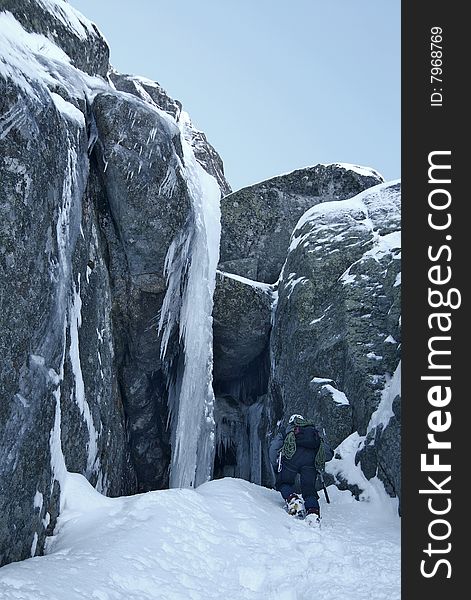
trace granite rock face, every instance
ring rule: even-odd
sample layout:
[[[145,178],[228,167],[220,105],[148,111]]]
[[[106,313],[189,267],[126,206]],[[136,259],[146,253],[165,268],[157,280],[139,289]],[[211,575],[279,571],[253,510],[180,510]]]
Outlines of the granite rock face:
[[[232,192],[231,188],[225,177],[222,159],[207,139],[205,134],[194,127],[188,114],[182,108],[182,104],[177,100],[172,99],[158,83],[145,78],[132,75],[123,75],[112,70],[110,77],[116,89],[135,95],[145,101],[147,105],[152,105],[172,116],[176,122],[181,124],[184,135],[194,152],[195,156],[204,169],[216,179],[221,190],[221,194],[225,196]]]
[[[46,536],[52,534],[60,508],[61,483],[65,469],[84,474],[98,490],[108,495],[120,495],[167,486],[171,448],[167,403],[168,365],[162,364],[158,321],[167,286],[163,268],[172,240],[195,223],[182,146],[188,128],[179,125],[170,107],[179,105],[148,81],[149,97],[118,90],[107,81],[109,48],[96,27],[62,0],[3,1],[0,6],[0,182],[0,398],[0,507],[3,517],[0,527],[0,565],[42,553]],[[178,352],[178,342],[171,338],[167,355]]]
[[[272,290],[270,286],[228,274],[220,273],[218,277],[214,301],[213,323],[214,341],[214,376],[216,380],[227,380],[240,378],[249,365],[267,348],[271,326],[271,320]]]
[[[134,490],[124,424],[125,416],[119,399],[109,312],[111,301],[109,279],[103,256],[96,211],[91,201],[87,185],[89,173],[85,120],[67,118],[56,106],[62,107],[60,99],[45,93],[40,85],[36,85],[37,97],[33,97],[14,82],[1,79],[1,111],[9,120],[0,140],[2,182],[0,252],[1,323],[0,408],[1,454],[7,459],[0,462],[2,529],[1,563],[30,556],[33,540],[38,553],[59,512],[57,484],[64,459],[69,469],[83,472],[97,488],[112,495]]]
[[[10,12],[27,32],[42,35],[50,40],[68,56],[72,64],[82,71],[90,75],[96,75],[106,78],[109,68],[109,48],[103,36],[95,25],[68,4],[59,0],[2,0],[0,10]]]
[[[180,117],[182,110],[182,104],[178,101],[171,98],[159,84],[148,79],[130,74],[122,74],[114,70],[110,70],[109,76],[116,90],[123,91],[139,98],[148,104],[150,104],[172,116],[177,122]]]
[[[398,183],[382,184],[382,177],[370,169],[343,164],[318,166],[293,172],[239,191],[224,198],[222,205],[221,269],[224,279],[219,280],[215,296],[214,323],[214,372],[220,420],[233,426],[218,429],[225,432],[225,443],[219,457],[221,473],[224,454],[233,473],[247,473],[248,463],[233,449],[243,442],[244,407],[262,403],[261,421],[265,437],[262,446],[266,446],[278,422],[293,413],[300,413],[314,420],[332,447],[348,448],[349,459],[360,465],[367,478],[380,477],[391,496],[400,494],[400,398],[395,399],[395,412],[385,411],[383,397],[400,359],[400,187]],[[340,474],[328,480],[359,496],[363,491]],[[257,300],[268,292],[271,302],[264,307]],[[378,411],[389,415],[376,424]],[[264,483],[271,481],[268,472]],[[266,471],[262,458],[261,471]]]
[[[370,431],[372,417],[380,405],[389,380],[396,370],[399,362],[400,332],[400,184],[395,183],[376,186],[349,200],[316,205],[302,217],[294,230],[287,259],[280,278],[271,342],[272,365],[270,385],[273,401],[277,400],[287,414],[298,412],[316,420],[332,446],[336,446],[353,432],[365,437]],[[390,491],[398,494],[399,465],[396,448],[382,436],[375,438],[376,455],[382,452],[383,464],[394,465],[385,469],[390,479]],[[384,432],[393,437],[392,426],[384,423]]]
[[[334,164],[316,166],[298,170],[242,189],[227,196],[222,203],[222,226],[220,260],[221,270],[230,272],[262,282],[273,283],[277,281],[287,253],[291,234],[298,220],[304,212],[313,206],[320,203],[349,198],[384,180],[375,170],[354,167],[350,165]]]
[[[191,204],[186,183],[181,172],[182,154],[179,130],[173,122],[144,102],[131,96],[104,92],[96,96],[92,108],[97,137],[94,154],[102,186],[100,207],[103,230],[110,258],[109,268],[112,285],[113,306],[120,388],[127,416],[131,451],[140,491],[161,488],[168,484],[169,436],[166,425],[168,415],[165,378],[160,357],[160,338],[157,327],[159,314],[167,287],[164,271],[165,258],[172,240],[192,217]]]

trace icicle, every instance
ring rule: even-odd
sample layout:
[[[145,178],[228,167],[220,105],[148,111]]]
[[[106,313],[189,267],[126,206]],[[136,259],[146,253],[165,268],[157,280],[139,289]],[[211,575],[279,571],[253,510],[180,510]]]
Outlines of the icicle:
[[[168,285],[161,312],[159,331],[163,332],[161,350],[162,356],[165,356],[172,331],[178,326],[179,338],[183,348],[183,357],[180,357],[176,379],[169,387],[169,407],[172,423],[172,455],[170,479],[170,487],[194,487],[211,478],[215,443],[214,426],[214,396],[212,388],[212,311],[217,265],[219,257],[220,223],[220,190],[216,180],[205,171],[196,160],[188,143],[181,135],[184,158],[183,174],[186,180],[193,207],[193,220],[189,221],[173,241],[167,253],[165,268]]]
[[[78,277],[78,289],[73,283],[73,292],[69,307],[70,317],[69,327],[70,339],[69,355],[75,382],[74,390],[71,395],[79,407],[80,413],[87,427],[89,438],[87,446],[87,452],[88,456],[87,460],[86,475],[88,479],[94,471],[99,471],[100,467],[100,461],[98,455],[98,433],[95,427],[92,414],[88,403],[86,397],[80,357],[79,334],[79,330],[82,321],[81,312],[82,303],[80,295],[81,282],[79,272]]]
[[[257,484],[261,484],[262,480],[262,448],[259,430],[261,424],[264,405],[262,401],[258,401],[258,402],[250,406],[248,410],[247,417],[249,436],[249,441],[250,447],[249,451],[250,461],[250,481]]]
[[[50,368],[48,374],[54,386],[53,396],[55,403],[55,413],[54,424],[51,430],[50,439],[51,466],[54,478],[58,481],[62,490],[67,472],[61,441],[61,386],[64,376],[64,367],[66,348],[66,332],[68,318],[67,314],[68,310],[67,301],[71,276],[71,261],[70,257],[71,235],[71,222],[77,218],[81,206],[76,203],[76,198],[78,186],[77,177],[77,154],[68,134],[67,136],[68,150],[67,163],[62,192],[62,201],[59,211],[56,229],[56,238],[58,255],[57,260],[57,285],[56,310],[57,320],[62,322],[62,329],[61,342],[63,346],[59,374]],[[61,510],[63,500],[61,493]]]

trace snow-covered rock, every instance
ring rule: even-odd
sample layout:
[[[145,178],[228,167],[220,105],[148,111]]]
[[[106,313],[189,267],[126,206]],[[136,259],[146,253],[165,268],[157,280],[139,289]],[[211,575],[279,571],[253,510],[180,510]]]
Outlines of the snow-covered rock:
[[[319,165],[297,170],[244,188],[229,195],[222,201],[221,270],[234,273],[262,282],[273,283],[277,280],[286,257],[291,233],[298,220],[306,210],[319,203],[349,198],[384,180],[375,170],[344,164]]]
[[[361,441],[355,451],[355,459],[367,478],[379,476],[390,494],[400,496],[400,399],[397,385],[391,387],[400,357],[400,183],[393,182],[374,186],[350,198],[338,200],[326,195],[321,203],[317,197],[313,205],[299,217],[286,244],[284,264],[278,281],[273,285],[256,281],[258,258],[223,263],[224,268],[249,270],[251,278],[226,272],[215,298],[215,381],[217,397],[222,396],[219,418],[232,425],[225,430],[227,448],[247,448],[243,433],[244,406],[262,403],[261,420],[262,449],[266,446],[279,420],[292,413],[300,413],[314,419],[332,447],[340,446],[354,431]],[[378,177],[375,171],[350,165],[332,165],[328,171],[332,178],[330,190],[339,190],[352,175]],[[217,456],[232,465],[228,473],[246,474],[251,458],[230,450]],[[305,184],[306,173],[301,170],[276,179],[278,187],[292,194]],[[341,488],[349,487],[358,496],[362,490],[340,474],[336,480]],[[239,195],[235,193],[223,200],[223,246],[227,203]],[[271,207],[260,207],[261,220],[271,218]],[[378,412],[387,402],[389,419],[378,418]],[[395,389],[394,397],[384,401],[386,390]],[[268,190],[271,180],[257,185]],[[262,452],[262,473],[267,471]],[[269,337],[269,353],[263,344]],[[261,298],[267,306],[260,312]]]
[[[54,46],[63,51],[73,65],[82,71],[90,75],[98,75],[106,79],[109,68],[109,50],[108,45],[104,37],[94,24],[71,6],[66,0],[2,0],[0,8],[2,12],[11,14],[24,30],[34,36],[40,36],[51,42],[50,46],[40,44],[39,49],[45,58],[49,54],[44,50]],[[5,32],[5,24],[2,24],[2,33]],[[18,47],[21,53],[21,42]],[[43,62],[38,55],[38,61]]]
[[[216,178],[223,196],[232,192],[231,188],[225,177],[222,159],[207,139],[205,134],[194,126],[188,113],[183,110],[180,102],[171,98],[159,83],[135,75],[123,75],[112,70],[109,75],[116,89],[138,96],[146,102],[152,104],[171,115],[180,125],[186,140],[191,146],[197,159],[207,172]]]
[[[301,217],[292,234],[289,251],[278,285],[278,297],[271,338],[272,361],[270,387],[273,399],[283,398],[283,411],[301,413],[316,420],[334,448],[353,431],[364,437],[369,433],[368,444],[372,442],[376,459],[367,471],[370,477],[377,474],[385,480],[391,493],[400,494],[400,433],[397,425],[389,441],[380,443],[381,431],[386,435],[388,422],[369,425],[383,398],[400,359],[400,288],[397,284],[401,258],[400,215],[400,183],[394,182],[373,187],[350,199],[317,204]],[[388,400],[390,415],[399,424],[400,413],[391,408],[396,395]]]
[[[52,532],[59,509],[59,484],[66,466],[82,471],[98,488],[113,495],[133,490],[122,406],[119,401],[110,316],[111,300],[109,277],[95,208],[89,193],[88,136],[86,126],[87,90],[104,85],[103,79],[93,78],[75,68],[67,55],[46,36],[54,29],[82,44],[84,57],[94,54],[92,48],[102,39],[96,32],[79,38],[67,3],[14,3],[21,20],[29,23],[27,32],[10,12],[0,12],[0,169],[1,173],[0,276],[1,301],[0,428],[0,479],[1,483],[0,508],[4,517],[0,525],[0,564],[29,556],[34,543],[34,552],[42,550],[46,532]],[[74,26],[60,12],[62,6]],[[42,503],[33,503],[39,493]]]

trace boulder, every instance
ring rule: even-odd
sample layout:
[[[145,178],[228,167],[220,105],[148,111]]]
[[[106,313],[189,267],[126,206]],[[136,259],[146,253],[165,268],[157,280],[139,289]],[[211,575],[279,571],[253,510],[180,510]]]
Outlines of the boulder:
[[[267,285],[227,273],[219,272],[214,299],[213,324],[214,362],[214,377],[216,381],[241,378],[249,366],[267,347],[271,325],[272,286]]]
[[[400,184],[393,183],[376,186],[351,199],[320,204],[307,211],[299,221],[292,235],[289,252],[280,277],[278,297],[271,338],[272,366],[270,384],[272,402],[280,406],[285,414],[300,413],[317,420],[332,445],[336,446],[352,432],[357,431],[361,437],[367,435],[373,413],[377,410],[386,386],[399,361],[400,333]],[[386,472],[397,494],[398,475],[397,444],[388,461],[395,466]]]
[[[277,281],[287,253],[291,234],[298,220],[305,211],[316,204],[349,198],[383,181],[382,177],[374,170],[342,164],[320,165],[297,170],[242,189],[227,196],[222,203],[220,269],[263,282],[272,283]]]
[[[207,139],[205,134],[195,128],[188,114],[182,110],[182,103],[170,97],[160,84],[145,78],[127,74],[121,74],[113,70],[110,73],[110,78],[117,89],[139,97],[149,105],[153,105],[169,114],[181,125],[184,136],[193,149],[195,156],[202,166],[210,175],[214,176],[220,187],[222,196],[229,194],[232,190],[224,175],[224,168],[222,159]]]

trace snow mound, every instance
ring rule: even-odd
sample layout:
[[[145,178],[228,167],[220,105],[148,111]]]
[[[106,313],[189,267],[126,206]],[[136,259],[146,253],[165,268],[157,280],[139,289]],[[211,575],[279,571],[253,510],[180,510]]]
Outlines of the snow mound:
[[[400,524],[390,500],[379,488],[369,501],[356,502],[349,493],[329,488],[331,503],[328,507],[321,498],[323,524],[320,532],[284,513],[279,493],[241,480],[227,478],[207,483],[194,490],[173,489],[120,498],[107,498],[95,491],[81,475],[68,474],[65,489],[65,506],[47,555],[8,565],[0,570],[0,597],[4,600],[76,600],[86,598],[92,600],[204,600],[213,599],[308,600],[317,597],[327,600],[375,600],[400,598]]]
[[[339,167],[348,170],[352,171],[360,175],[367,177],[372,177],[377,178],[384,181],[384,180],[381,174],[373,168],[364,166],[356,165],[349,163],[328,163],[323,166],[330,166],[330,165]]]

